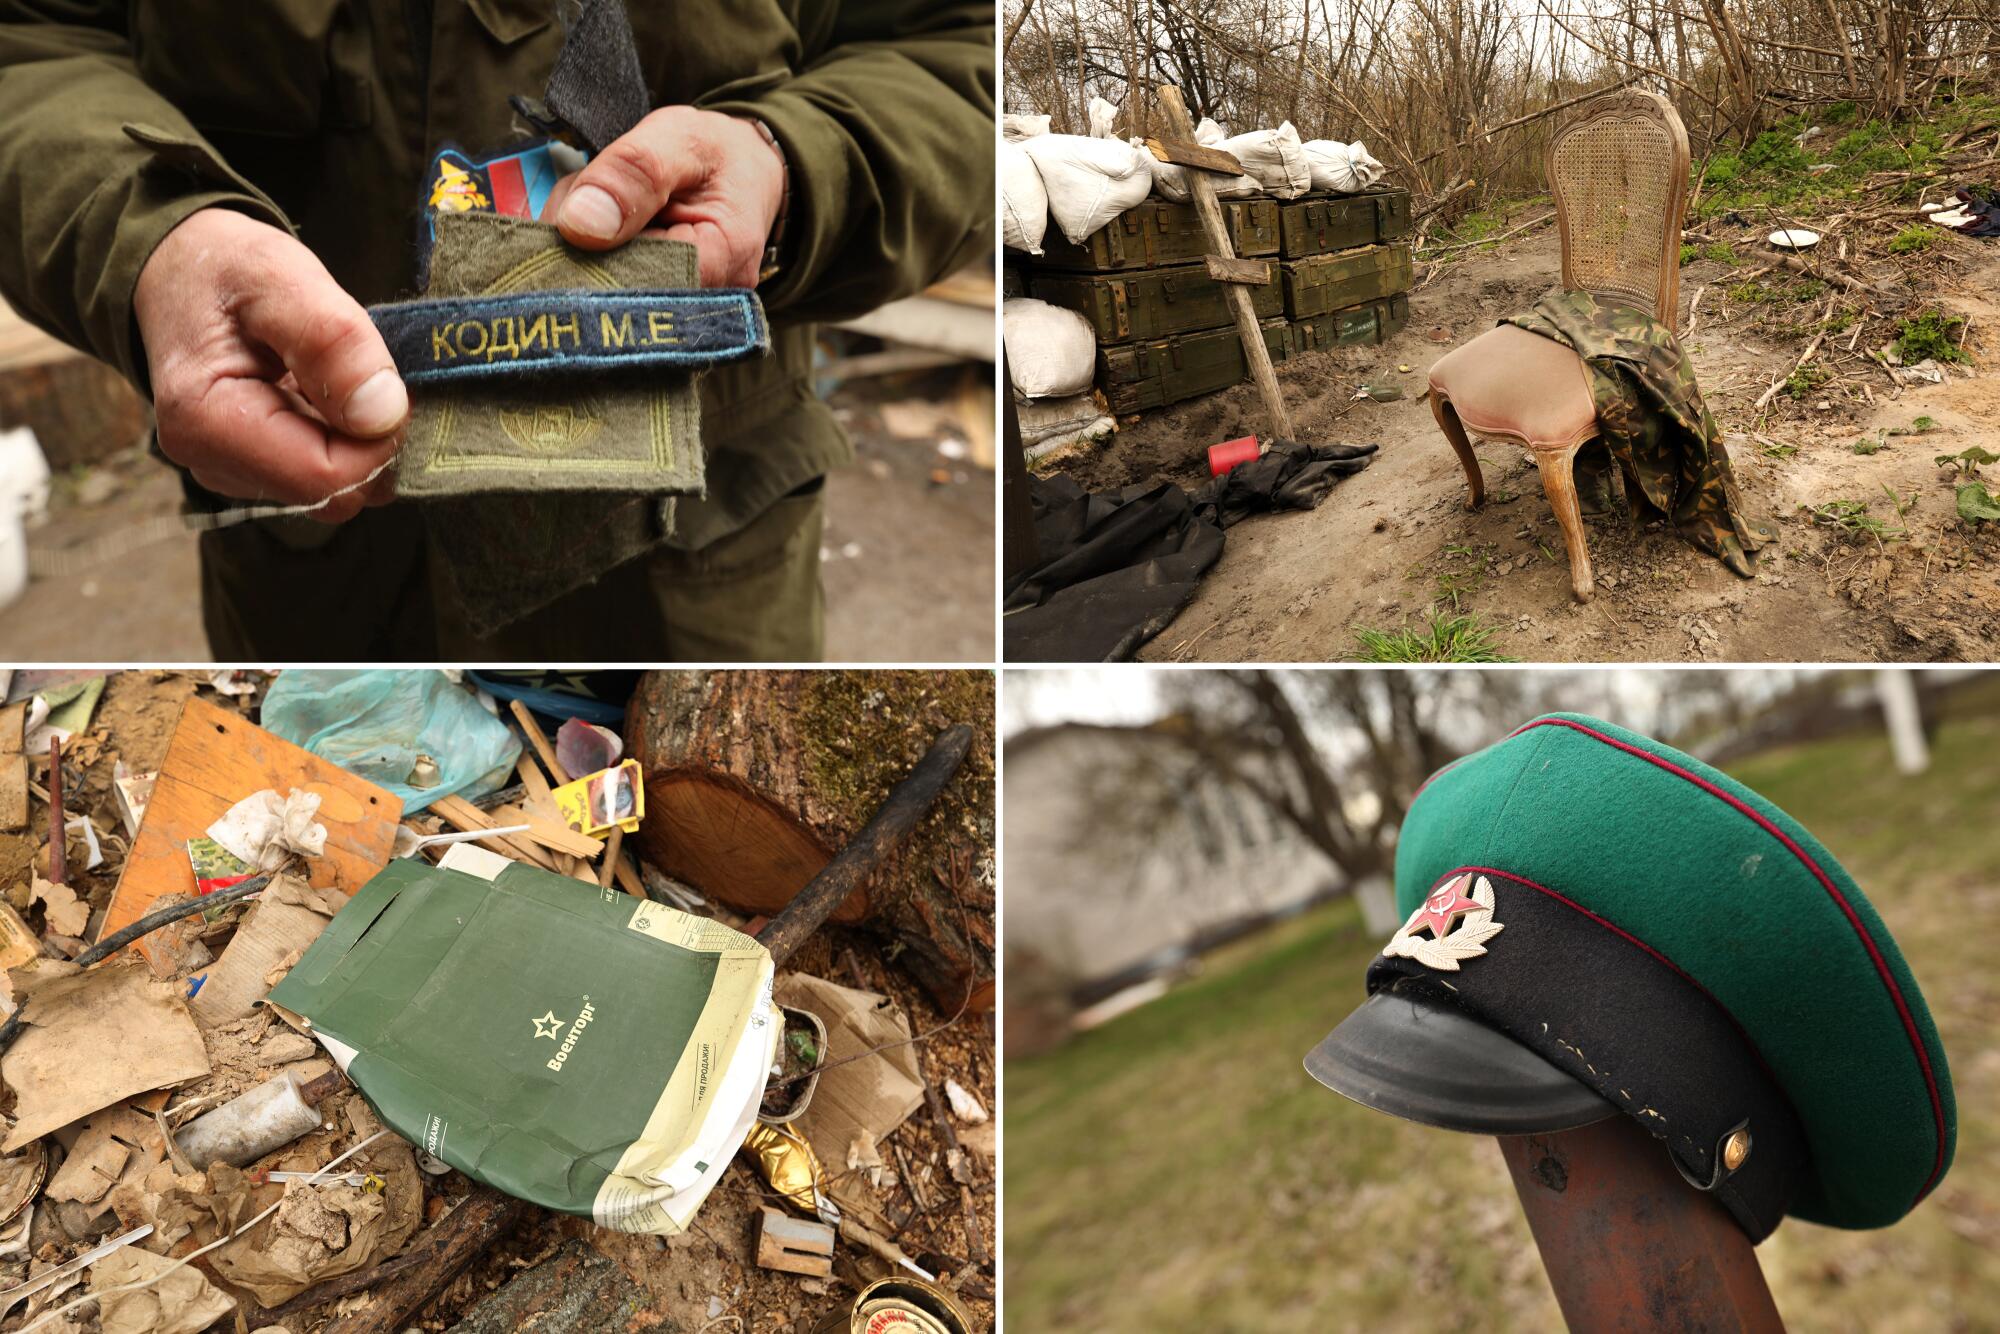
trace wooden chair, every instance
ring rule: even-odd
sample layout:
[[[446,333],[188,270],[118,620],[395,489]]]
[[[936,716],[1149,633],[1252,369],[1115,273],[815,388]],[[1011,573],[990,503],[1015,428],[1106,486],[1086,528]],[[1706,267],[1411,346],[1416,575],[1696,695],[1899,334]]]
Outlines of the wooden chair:
[[[1668,100],[1656,94],[1628,89],[1592,101],[1550,143],[1546,166],[1561,235],[1563,287],[1643,310],[1677,331],[1680,226],[1689,188],[1690,150],[1684,126]],[[1586,366],[1571,348],[1514,326],[1502,325],[1454,350],[1433,366],[1429,375],[1431,409],[1465,469],[1470,489],[1469,509],[1484,504],[1483,478],[1469,436],[1514,442],[1527,448],[1537,463],[1546,493],[1563,530],[1576,598],[1589,600],[1594,584],[1573,472],[1575,454],[1599,434]]]

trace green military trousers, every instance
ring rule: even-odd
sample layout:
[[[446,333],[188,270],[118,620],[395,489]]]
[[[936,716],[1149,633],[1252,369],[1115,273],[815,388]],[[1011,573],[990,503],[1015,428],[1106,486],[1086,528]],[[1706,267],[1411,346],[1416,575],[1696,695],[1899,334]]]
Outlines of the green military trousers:
[[[298,518],[252,522],[203,533],[200,542],[203,619],[212,654],[224,662],[391,661],[527,662],[538,661],[674,662],[817,661],[823,656],[824,615],[819,556],[825,497],[818,479],[777,501],[743,527],[691,552],[662,546],[606,572],[596,581],[487,636],[473,634],[440,583],[416,504],[407,501],[368,510],[337,528]]]

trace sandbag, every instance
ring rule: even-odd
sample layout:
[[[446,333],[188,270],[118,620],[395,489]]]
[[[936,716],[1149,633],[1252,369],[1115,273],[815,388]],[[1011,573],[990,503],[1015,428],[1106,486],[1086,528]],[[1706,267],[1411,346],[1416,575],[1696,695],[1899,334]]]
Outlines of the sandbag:
[[[1316,191],[1359,192],[1376,183],[1384,174],[1383,165],[1371,156],[1361,142],[1346,144],[1330,140],[1314,140],[1304,143],[1303,148],[1310,170],[1312,189]]]
[[[1115,432],[1117,423],[1098,403],[1095,394],[1085,392],[1066,397],[1016,403],[1016,412],[1025,458],[1031,462],[1079,441],[1089,440]]]
[[[1245,175],[1217,191],[1226,197],[1266,193],[1282,199],[1291,199],[1308,192],[1313,186],[1312,173],[1296,129],[1287,121],[1275,130],[1254,131],[1223,140],[1216,147],[1235,156],[1243,166]],[[1242,184],[1247,177],[1255,187],[1245,192]]]
[[[1075,311],[1032,298],[1012,298],[1003,303],[1003,335],[1010,375],[1018,395],[1027,399],[1069,396],[1089,390],[1092,381],[1096,351],[1095,337],[1088,319]]]
[[[1112,130],[1118,111],[1118,107],[1101,97],[1093,97],[1088,104],[1087,112],[1090,137],[1109,138],[1113,137]]]
[[[1003,242],[1007,247],[1038,256],[1044,253],[1042,245],[1049,218],[1049,200],[1038,169],[1032,158],[1017,141],[1003,141],[999,148],[1002,201],[1002,222]]]
[[[1010,113],[1002,116],[1002,130],[1004,139],[1012,143],[1050,133],[1051,116]]]
[[[1153,173],[1145,160],[1150,156],[1120,140],[1049,134],[1030,138],[1021,144],[1038,169],[1048,198],[1051,215],[1069,242],[1080,244],[1123,211],[1143,201],[1153,189]]]
[[[1154,191],[1171,202],[1184,203],[1191,199],[1191,192],[1187,182],[1185,168],[1153,158],[1149,150],[1145,150],[1143,139],[1133,139],[1132,143],[1145,153],[1154,176]],[[1226,137],[1222,129],[1214,120],[1204,117],[1196,127],[1195,142],[1205,146],[1219,145]]]

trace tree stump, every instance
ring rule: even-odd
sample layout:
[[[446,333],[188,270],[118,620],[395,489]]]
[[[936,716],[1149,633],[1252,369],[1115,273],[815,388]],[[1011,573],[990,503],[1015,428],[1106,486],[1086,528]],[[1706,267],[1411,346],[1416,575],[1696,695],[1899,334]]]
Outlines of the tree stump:
[[[994,683],[991,674],[974,672],[659,672],[645,674],[627,710],[625,743],[646,774],[646,813],[632,843],[652,865],[720,903],[751,914],[776,914],[857,833],[943,729],[964,722],[975,732],[969,757],[933,807],[867,883],[847,898],[830,920],[883,935],[902,947],[898,956],[948,1013],[970,994],[975,1008],[990,1008],[993,997],[991,850],[993,845]]]

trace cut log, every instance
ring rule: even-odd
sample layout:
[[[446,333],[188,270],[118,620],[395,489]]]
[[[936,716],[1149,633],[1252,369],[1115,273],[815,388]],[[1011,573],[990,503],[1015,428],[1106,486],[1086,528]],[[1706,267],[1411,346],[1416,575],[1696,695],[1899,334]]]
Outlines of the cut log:
[[[986,864],[992,840],[994,691],[990,674],[960,672],[663,672],[647,673],[628,707],[625,742],[646,775],[646,817],[629,841],[651,865],[716,901],[748,914],[775,915],[860,831],[942,732],[960,723],[973,729],[970,754],[937,801],[872,875],[833,912],[834,923],[862,926],[904,946],[902,960],[949,1013],[971,992],[974,1006],[990,1006],[992,990],[991,887],[949,873],[954,863]]]

